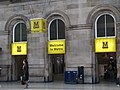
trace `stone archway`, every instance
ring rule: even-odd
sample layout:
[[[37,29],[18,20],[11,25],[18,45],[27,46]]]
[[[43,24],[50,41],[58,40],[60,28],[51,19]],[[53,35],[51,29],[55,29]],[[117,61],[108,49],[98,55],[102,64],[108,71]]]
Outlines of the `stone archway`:
[[[116,8],[111,5],[99,5],[94,8],[92,10],[89,14],[87,18],[87,22],[86,20],[87,24],[88,24],[92,27],[91,32],[91,41],[92,45],[91,43],[92,47],[92,53],[93,53],[92,57],[93,71],[92,69],[93,75],[93,83],[95,83],[99,81],[97,78],[96,80],[97,76],[97,75],[95,71],[96,71],[96,60],[95,53],[94,42],[95,44],[94,39],[95,35],[94,34],[94,30],[95,24],[94,23],[97,17],[98,16],[103,13],[107,13],[111,14],[115,17],[116,21],[116,30],[117,36],[116,34],[117,40],[117,50],[116,54],[117,64],[117,70],[118,68],[117,76],[119,79],[120,75],[120,63],[119,65],[120,59],[120,48],[119,50],[120,46],[119,48],[120,42],[119,43],[120,39],[120,22],[119,24],[120,20],[120,12],[116,9],[118,8]]]
[[[15,62],[14,58],[15,59],[11,54],[11,49],[12,51],[11,46],[12,40],[13,28],[16,23],[22,21],[26,24],[27,32],[28,34],[30,30],[30,23],[29,25],[30,22],[28,18],[23,15],[19,14],[18,15],[14,15],[9,18],[6,23],[5,28],[5,32],[9,33],[8,34],[8,48],[9,54],[9,58],[11,61],[11,77],[10,75],[11,79],[9,80],[15,80],[15,74],[14,71],[15,73],[14,67],[14,62],[15,64],[14,60]]]
[[[65,24],[65,33],[66,35],[65,36],[67,37],[67,32],[66,31],[68,27],[70,26],[70,21],[67,15],[64,12],[57,10],[51,12],[50,13],[46,14],[46,16],[44,18],[47,19],[47,22],[49,24],[52,20],[59,19],[62,20],[64,23]],[[51,65],[52,65],[51,61],[50,61],[50,55],[49,55],[46,53],[47,56],[46,56],[46,59],[45,59],[45,68],[47,68],[45,70],[48,70],[48,71],[45,71],[46,73],[45,81],[51,81],[53,77],[51,77],[52,76],[52,73],[51,74],[52,70],[51,70]],[[46,40],[46,43],[47,43],[48,40],[48,34],[46,34],[45,39]],[[66,56],[64,55],[64,59],[66,59]],[[47,74],[50,74],[47,76]],[[67,40],[67,38],[66,39]],[[49,25],[48,25],[49,26]],[[47,44],[46,44],[47,45]],[[46,47],[47,47],[47,46]],[[49,69],[49,70],[48,69]]]
[[[54,11],[53,11],[47,14],[44,18],[46,18],[48,23],[53,19],[56,18],[60,18],[64,21],[65,21],[66,28],[68,26],[70,26],[70,20],[68,16],[63,12],[61,11],[56,10]]]

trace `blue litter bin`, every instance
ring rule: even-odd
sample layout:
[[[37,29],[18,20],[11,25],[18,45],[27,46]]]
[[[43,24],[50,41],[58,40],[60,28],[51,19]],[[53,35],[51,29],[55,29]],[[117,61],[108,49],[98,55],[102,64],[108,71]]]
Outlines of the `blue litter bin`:
[[[65,83],[68,84],[76,84],[77,82],[77,71],[65,71],[64,78]]]

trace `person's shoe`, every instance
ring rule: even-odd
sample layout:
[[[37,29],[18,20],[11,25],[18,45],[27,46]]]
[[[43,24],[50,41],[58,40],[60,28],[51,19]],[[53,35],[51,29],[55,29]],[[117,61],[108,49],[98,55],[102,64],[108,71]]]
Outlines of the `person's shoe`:
[[[120,86],[118,83],[117,86]]]
[[[26,90],[28,87],[28,83],[25,88]]]

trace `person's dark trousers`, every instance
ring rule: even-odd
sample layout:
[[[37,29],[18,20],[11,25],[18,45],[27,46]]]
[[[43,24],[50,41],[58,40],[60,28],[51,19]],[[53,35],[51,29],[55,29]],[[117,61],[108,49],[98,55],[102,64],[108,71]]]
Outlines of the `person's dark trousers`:
[[[120,85],[120,78],[117,78],[116,80],[116,84],[119,85]]]

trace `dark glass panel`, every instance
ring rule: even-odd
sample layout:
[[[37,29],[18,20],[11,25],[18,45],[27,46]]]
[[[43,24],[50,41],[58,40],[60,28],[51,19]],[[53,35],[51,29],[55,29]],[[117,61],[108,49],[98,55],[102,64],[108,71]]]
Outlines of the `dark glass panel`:
[[[27,36],[26,25],[23,23],[21,23],[22,29],[21,31],[22,33],[21,37],[22,35],[22,41],[27,41]]]
[[[56,40],[57,38],[57,31],[56,20],[55,20],[51,23],[50,28],[50,40]]]
[[[58,39],[65,39],[65,25],[63,21],[58,19]]]
[[[97,24],[97,37],[105,37],[105,15],[103,15],[98,19]]]
[[[20,23],[16,25],[14,32],[14,42],[19,42],[20,40]]]
[[[106,32],[107,34],[105,35],[110,36],[115,36],[115,31],[114,20],[112,16],[106,14]]]

